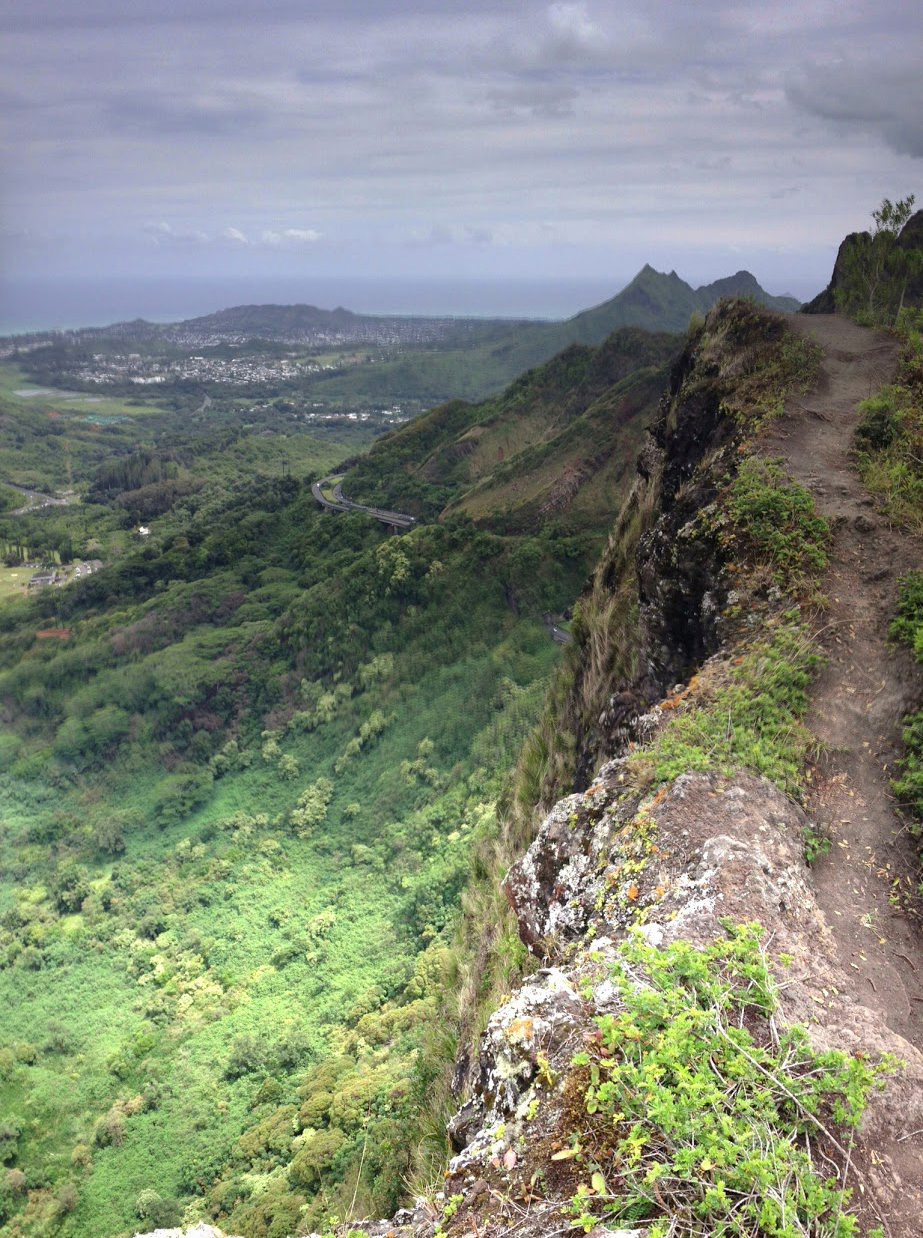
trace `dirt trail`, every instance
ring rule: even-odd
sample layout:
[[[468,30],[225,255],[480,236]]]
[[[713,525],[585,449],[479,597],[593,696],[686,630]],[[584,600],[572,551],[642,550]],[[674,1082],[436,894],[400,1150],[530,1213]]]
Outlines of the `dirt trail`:
[[[833,315],[792,315],[792,326],[826,350],[819,381],[811,394],[791,400],[770,434],[765,450],[784,459],[791,475],[809,489],[835,530],[830,565],[823,585],[828,601],[820,638],[828,660],[814,686],[808,723],[826,750],[810,773],[807,809],[820,828],[833,839],[832,850],[813,865],[818,901],[834,933],[842,966],[857,1001],[880,1012],[884,1023],[923,1050],[923,926],[914,892],[920,870],[915,848],[895,807],[889,783],[901,748],[901,718],[921,697],[921,675],[909,658],[888,648],[887,627],[897,599],[897,577],[909,568],[923,566],[919,539],[890,525],[878,512],[848,458],[861,401],[893,376],[898,349],[892,340]]]

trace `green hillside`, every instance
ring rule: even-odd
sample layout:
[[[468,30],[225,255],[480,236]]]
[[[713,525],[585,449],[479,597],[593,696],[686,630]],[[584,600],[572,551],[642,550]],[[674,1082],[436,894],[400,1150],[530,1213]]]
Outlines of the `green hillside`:
[[[553,514],[567,519],[572,526],[595,527],[602,511],[609,510],[626,470],[632,468],[645,424],[656,409],[677,344],[673,336],[623,327],[597,348],[572,344],[552,360],[525,373],[498,396],[471,405],[458,400],[432,410],[377,440],[370,452],[347,473],[345,491],[359,500],[420,514],[464,513],[498,528],[530,530],[539,526]]]
[[[653,332],[684,332],[693,313],[706,311],[721,297],[731,295],[745,296],[774,309],[796,311],[800,303],[791,297],[774,297],[764,291],[750,273],[743,271],[695,290],[674,272],[664,274],[647,265],[614,297],[563,322],[537,322],[517,325],[496,341],[465,349],[446,349],[436,353],[410,351],[397,360],[370,367],[361,367],[315,384],[315,391],[330,398],[411,398],[433,401],[454,397],[476,400],[503,387],[522,371],[540,364],[574,343],[596,346],[621,326],[637,326]]]
[[[399,538],[360,514],[333,515],[316,508],[307,478],[261,474],[244,481],[245,454],[232,467],[227,452],[276,440],[248,432],[220,450],[205,426],[199,438],[135,431],[108,463],[74,450],[86,503],[3,520],[26,541],[56,529],[80,548],[94,533],[107,540],[107,567],[86,579],[0,603],[0,927],[0,1156],[14,1175],[0,1196],[4,1232],[22,1238],[101,1238],[208,1214],[249,1238],[323,1225],[330,1213],[391,1208],[405,1191],[432,1060],[435,1014],[451,959],[447,937],[480,840],[493,836],[502,782],[538,713],[559,654],[540,618],[572,603],[599,549],[643,422],[654,406],[673,339],[631,330],[596,348],[574,347],[482,405],[449,404],[383,438],[353,477],[370,492],[395,472],[394,493],[419,500],[425,518]],[[118,538],[138,494],[153,488],[165,503],[144,543]],[[550,471],[564,474],[581,460],[588,475],[566,502],[543,507]],[[208,483],[192,496],[169,491],[187,475]],[[510,940],[510,967],[522,949]]]

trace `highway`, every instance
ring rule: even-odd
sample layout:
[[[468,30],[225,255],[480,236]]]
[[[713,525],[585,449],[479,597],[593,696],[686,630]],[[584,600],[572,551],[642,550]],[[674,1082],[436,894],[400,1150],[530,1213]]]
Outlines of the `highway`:
[[[367,506],[353,502],[344,495],[341,482],[334,483],[333,478],[327,477],[315,481],[311,487],[313,496],[322,507],[334,511],[359,511],[396,529],[409,529],[415,527],[416,519],[408,514]],[[328,497],[323,488],[332,486],[333,498]]]
[[[0,480],[0,484],[14,490],[28,497],[29,503],[8,513],[12,515],[26,514],[50,506],[65,506],[70,504],[70,499],[55,496],[32,490],[13,482]]]
[[[560,644],[568,644],[572,639],[572,633],[567,629],[562,627],[556,623],[553,616],[550,612],[546,612],[542,617],[546,629],[554,642]]]

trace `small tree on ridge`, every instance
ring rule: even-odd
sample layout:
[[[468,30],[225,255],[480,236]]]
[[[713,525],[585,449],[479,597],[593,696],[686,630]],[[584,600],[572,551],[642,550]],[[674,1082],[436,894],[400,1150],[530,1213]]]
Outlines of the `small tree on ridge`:
[[[903,308],[907,287],[911,279],[923,269],[923,251],[900,245],[900,234],[912,215],[915,198],[912,194],[893,203],[886,197],[872,215],[875,231],[857,234],[844,254],[844,267],[840,284],[835,291],[837,307],[846,314],[869,323],[893,324]]]

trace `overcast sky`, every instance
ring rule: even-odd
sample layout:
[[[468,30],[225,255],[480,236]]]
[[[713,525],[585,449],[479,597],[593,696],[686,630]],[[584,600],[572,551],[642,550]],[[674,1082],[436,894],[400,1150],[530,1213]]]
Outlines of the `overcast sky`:
[[[842,234],[864,225],[881,198],[923,190],[923,6],[908,0],[691,0],[454,0],[159,0],[7,0],[0,13],[0,111],[4,128],[0,204],[0,259],[9,276],[199,276],[269,274],[455,278],[604,277],[619,285],[646,261],[698,283],[747,267],[771,290],[808,294],[824,283]]]

